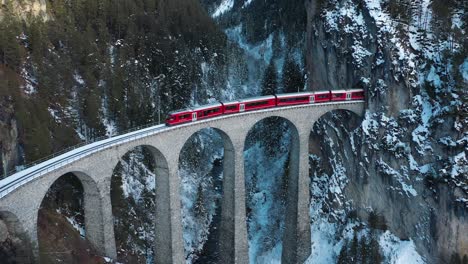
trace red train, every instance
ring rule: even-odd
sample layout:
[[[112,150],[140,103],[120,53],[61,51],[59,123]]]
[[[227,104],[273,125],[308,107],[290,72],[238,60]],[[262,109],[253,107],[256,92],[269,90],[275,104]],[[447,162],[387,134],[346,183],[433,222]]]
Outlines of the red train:
[[[171,126],[189,122],[211,118],[217,116],[264,109],[276,107],[327,102],[334,101],[339,101],[360,100],[364,99],[364,89],[351,89],[349,90],[342,90],[326,91],[310,92],[296,93],[280,94],[268,96],[263,96],[245,99],[237,101],[217,103],[170,113],[166,121],[166,126]]]

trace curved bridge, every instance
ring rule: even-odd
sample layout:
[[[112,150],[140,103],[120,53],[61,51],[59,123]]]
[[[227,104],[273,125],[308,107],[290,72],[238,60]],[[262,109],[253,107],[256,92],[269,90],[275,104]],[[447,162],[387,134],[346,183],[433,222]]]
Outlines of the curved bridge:
[[[116,258],[116,251],[110,191],[112,174],[120,159],[129,151],[138,146],[145,146],[152,150],[156,163],[156,234],[155,249],[157,263],[185,263],[183,244],[178,169],[179,155],[186,141],[195,133],[204,128],[213,128],[220,134],[224,142],[223,203],[222,207],[220,248],[224,263],[248,263],[248,245],[245,200],[244,161],[244,144],[249,131],[255,124],[263,119],[276,116],[286,119],[292,129],[292,139],[288,193],[282,259],[284,263],[302,263],[310,254],[311,247],[309,207],[309,181],[308,147],[310,133],[315,122],[327,112],[335,110],[347,110],[362,116],[364,109],[364,101],[349,101],[295,106],[240,113],[172,127],[161,125],[148,128],[89,144],[22,171],[0,181],[0,220],[2,215],[9,215],[9,221],[15,221],[15,226],[19,226],[31,241],[34,255],[38,259],[38,244],[37,225],[38,213],[41,203],[49,189],[56,180],[67,173],[74,173],[83,184],[86,237],[102,255]]]

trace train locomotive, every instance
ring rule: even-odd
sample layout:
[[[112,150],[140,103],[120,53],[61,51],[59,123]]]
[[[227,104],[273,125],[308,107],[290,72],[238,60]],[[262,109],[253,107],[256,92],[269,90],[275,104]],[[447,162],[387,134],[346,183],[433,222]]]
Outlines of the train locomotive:
[[[166,121],[166,126],[172,126],[195,121],[207,119],[219,116],[271,108],[288,106],[340,101],[363,100],[364,98],[364,89],[350,89],[348,90],[335,90],[311,92],[290,93],[256,97],[228,102],[221,102],[183,110],[170,113]]]

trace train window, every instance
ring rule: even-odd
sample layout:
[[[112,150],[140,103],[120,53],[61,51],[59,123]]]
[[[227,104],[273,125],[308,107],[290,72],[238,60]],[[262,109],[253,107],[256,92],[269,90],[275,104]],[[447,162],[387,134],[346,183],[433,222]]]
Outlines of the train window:
[[[250,103],[246,104],[247,107],[255,107],[268,104],[268,101],[262,101],[258,102]]]
[[[231,106],[226,106],[226,110],[236,110],[237,109],[237,105],[229,105]]]
[[[354,95],[359,97],[363,97],[364,96],[364,92],[355,92]]]
[[[296,97],[294,98],[288,98],[280,99],[280,102],[284,102],[282,103],[289,102],[305,101],[309,99],[306,97]]]
[[[325,99],[329,98],[328,94],[320,94],[316,96],[318,97],[316,98],[321,99]]]
[[[203,111],[203,115],[206,115],[204,116],[219,112],[219,108],[214,108],[216,109],[212,109]]]
[[[342,93],[334,93],[333,96],[334,98],[343,97],[344,94]]]
[[[179,119],[185,119],[190,118],[190,114],[183,114],[185,115],[181,115],[180,114]]]

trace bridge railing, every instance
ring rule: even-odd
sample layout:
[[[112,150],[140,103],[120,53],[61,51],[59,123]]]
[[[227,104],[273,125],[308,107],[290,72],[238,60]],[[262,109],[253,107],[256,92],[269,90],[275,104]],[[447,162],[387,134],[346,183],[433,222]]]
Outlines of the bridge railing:
[[[153,126],[160,125],[160,123],[155,122],[144,125],[135,127],[119,132],[111,136],[102,136],[90,139],[66,148],[54,153],[33,161],[26,164],[17,166],[13,169],[7,172],[4,178],[6,178],[14,174],[34,166],[43,162],[49,160],[66,153],[71,151],[89,144],[97,142],[103,140],[113,138],[119,136],[139,130]]]
[[[96,138],[91,142],[89,141],[85,144],[81,143],[60,152],[41,159],[42,162],[34,161],[36,162],[28,164],[28,167],[24,166],[21,170],[17,171],[10,176],[1,180],[2,184],[0,188],[0,199],[12,191],[24,184],[35,179],[40,176],[81,158],[88,155],[99,151],[117,144],[119,144],[134,140],[151,134],[163,127],[163,125],[156,123],[152,123],[132,128],[124,131],[111,137],[102,137]],[[86,146],[88,147],[79,152],[73,153],[63,158],[55,160],[54,159],[73,150]],[[146,129],[154,126],[154,130],[151,129],[132,134],[132,132]],[[46,163],[36,169],[33,169],[34,166],[46,162]],[[104,141],[101,143],[96,145],[99,141]],[[24,172],[24,175],[20,175]],[[29,169],[32,171],[27,171]]]

